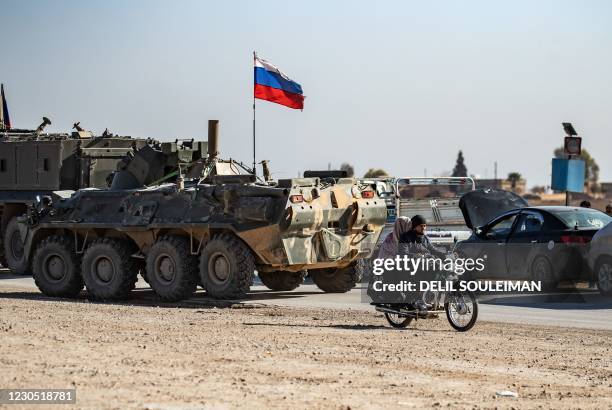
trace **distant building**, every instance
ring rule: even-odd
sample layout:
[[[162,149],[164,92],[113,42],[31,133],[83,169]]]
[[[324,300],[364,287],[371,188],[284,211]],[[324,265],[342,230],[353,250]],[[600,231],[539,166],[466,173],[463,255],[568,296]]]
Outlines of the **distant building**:
[[[502,189],[502,179],[474,179],[476,186],[477,189],[485,189],[489,188],[498,189]]]
[[[612,182],[601,182],[600,185],[602,192],[606,197],[612,197]]]

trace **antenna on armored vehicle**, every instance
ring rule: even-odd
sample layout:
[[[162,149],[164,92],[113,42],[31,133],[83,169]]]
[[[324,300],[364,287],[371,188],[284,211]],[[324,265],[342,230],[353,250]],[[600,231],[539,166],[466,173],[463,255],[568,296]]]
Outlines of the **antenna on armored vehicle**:
[[[42,123],[38,126],[36,130],[35,129],[36,134],[40,134],[46,126],[51,124],[51,120],[48,118],[43,116]]]

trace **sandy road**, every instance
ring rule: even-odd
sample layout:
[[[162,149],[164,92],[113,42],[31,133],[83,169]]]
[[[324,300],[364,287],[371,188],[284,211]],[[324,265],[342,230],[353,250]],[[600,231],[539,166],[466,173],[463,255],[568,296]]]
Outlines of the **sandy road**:
[[[607,298],[592,290],[570,291],[565,290],[541,295],[499,295],[480,298],[480,319],[497,322],[583,328],[612,330],[612,298]],[[324,308],[358,310],[372,312],[372,307],[362,301],[361,289],[359,287],[345,294],[325,294],[312,284],[305,284],[290,292],[272,292],[264,286],[256,284],[249,295],[240,303],[247,304],[311,308]],[[36,290],[37,289],[31,276],[15,276],[4,270],[0,270],[0,287],[18,287]],[[208,304],[211,300],[200,290],[190,302]],[[142,297],[154,300],[153,292],[145,292],[148,286],[142,279],[137,285],[143,291]]]
[[[83,298],[73,301],[48,299],[33,289],[3,285],[0,280],[0,386],[6,388],[76,388],[78,408],[245,408],[264,407],[331,408],[490,407],[599,408],[612,407],[612,331],[479,322],[473,330],[464,334],[452,331],[445,320],[419,321],[415,329],[397,330],[389,328],[378,313],[360,310],[262,306],[256,303],[214,306],[203,301],[167,305],[156,302],[147,291],[135,293],[134,299],[121,304],[92,303]],[[504,390],[518,392],[519,398],[497,397],[496,392]]]

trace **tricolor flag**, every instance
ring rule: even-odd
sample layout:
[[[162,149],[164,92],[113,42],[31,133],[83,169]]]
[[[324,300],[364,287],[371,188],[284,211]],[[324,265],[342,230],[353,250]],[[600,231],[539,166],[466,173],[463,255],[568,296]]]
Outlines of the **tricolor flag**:
[[[254,54],[254,97],[260,99],[276,103],[295,109],[303,109],[304,96],[300,84],[293,81],[276,67],[263,59]]]
[[[1,84],[0,87],[0,129],[11,130],[11,124],[7,105],[4,92],[3,84]]]

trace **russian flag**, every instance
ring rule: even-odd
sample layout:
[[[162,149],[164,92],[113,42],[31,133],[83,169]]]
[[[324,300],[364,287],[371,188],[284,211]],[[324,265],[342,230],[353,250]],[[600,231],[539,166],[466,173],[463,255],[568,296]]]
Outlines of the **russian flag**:
[[[254,81],[254,97],[260,99],[276,103],[295,109],[303,109],[304,98],[302,89],[300,85],[290,79],[276,67],[255,54]]]

